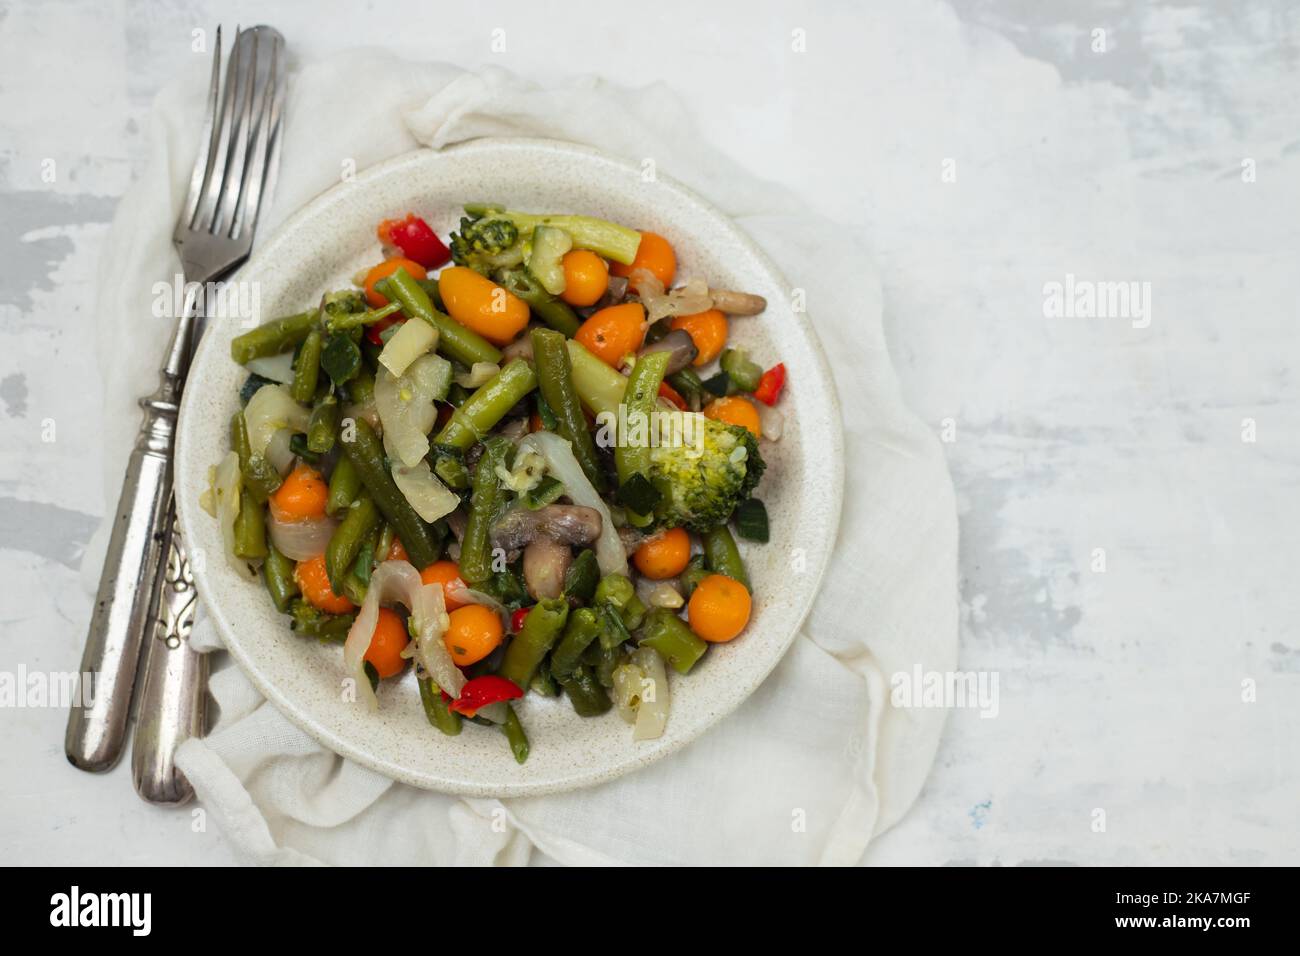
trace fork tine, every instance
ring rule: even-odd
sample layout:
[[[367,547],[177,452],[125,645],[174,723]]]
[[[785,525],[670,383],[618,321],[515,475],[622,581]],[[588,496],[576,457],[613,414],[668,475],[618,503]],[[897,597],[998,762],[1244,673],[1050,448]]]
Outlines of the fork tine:
[[[214,130],[214,149],[209,157],[199,205],[191,224],[191,229],[210,231],[215,223],[232,132],[231,128],[234,109],[237,81],[241,68],[241,50],[239,40],[243,31],[237,28],[227,64],[224,86],[221,97],[220,115],[217,126]]]
[[[190,184],[184,206],[183,223],[192,226],[204,184],[209,174],[209,161],[212,154],[212,146],[217,136],[216,113],[221,81],[221,61],[222,39],[221,26],[217,25],[215,47],[203,127],[200,137],[201,145],[192,170]]]
[[[272,126],[278,117],[281,91],[279,64],[281,45],[279,35],[269,30],[270,57],[257,108],[257,124],[249,139],[248,159],[239,192],[239,200],[231,230],[231,238],[237,238],[245,230],[255,226],[264,190],[264,182],[271,145]],[[254,28],[260,32],[263,28]]]
[[[287,85],[287,64],[280,64],[278,71],[272,108],[265,171],[259,199],[259,208],[253,212],[253,226],[255,227],[261,211],[272,199],[279,167],[279,160],[282,140],[283,118],[283,110]],[[277,63],[284,54],[285,43],[283,37],[277,31],[276,37]]]
[[[255,29],[242,31],[241,38],[247,37],[251,48],[247,53],[247,61],[239,73],[237,111],[231,133],[231,144],[221,188],[216,217],[212,226],[213,234],[225,234],[232,231],[247,160],[249,143],[254,127],[254,105],[258,74],[258,56],[259,36]]]

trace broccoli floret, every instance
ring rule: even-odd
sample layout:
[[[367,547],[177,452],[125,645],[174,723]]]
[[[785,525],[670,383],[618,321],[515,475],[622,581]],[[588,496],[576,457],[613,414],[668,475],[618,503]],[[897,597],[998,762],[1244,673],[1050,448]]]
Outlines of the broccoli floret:
[[[748,498],[761,477],[765,466],[754,437],[747,429],[706,418],[696,413],[661,413],[659,444],[651,449],[650,480],[662,497],[655,506],[656,526],[664,528],[682,526],[697,532],[705,532],[725,523],[739,504]],[[665,437],[667,428],[680,429],[677,433],[683,440],[672,441]]]
[[[518,227],[508,219],[490,213],[486,215],[462,218],[458,232],[453,232],[450,237],[450,249],[453,260],[457,265],[466,266],[486,276],[494,269],[517,264],[524,259],[525,249]]]

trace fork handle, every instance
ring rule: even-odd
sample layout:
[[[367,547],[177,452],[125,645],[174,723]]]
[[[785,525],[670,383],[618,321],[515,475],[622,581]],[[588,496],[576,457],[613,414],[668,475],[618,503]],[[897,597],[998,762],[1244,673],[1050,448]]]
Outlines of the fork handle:
[[[175,765],[175,750],[189,737],[203,735],[206,715],[207,656],[194,651],[188,644],[198,597],[172,504],[167,516],[169,531],[155,592],[157,596],[152,616],[153,625],[148,634],[142,683],[138,696],[132,752],[132,775],[136,790],[143,799],[154,804],[176,806],[186,803],[193,795],[193,787]]]
[[[130,457],[119,500],[80,668],[81,681],[91,681],[90,691],[77,694],[70,713],[65,740],[65,751],[70,762],[81,769],[98,773],[113,768],[122,753],[133,690],[163,545],[164,522],[171,489],[171,456],[179,390],[179,380],[165,373],[157,393],[142,402],[145,418]]]

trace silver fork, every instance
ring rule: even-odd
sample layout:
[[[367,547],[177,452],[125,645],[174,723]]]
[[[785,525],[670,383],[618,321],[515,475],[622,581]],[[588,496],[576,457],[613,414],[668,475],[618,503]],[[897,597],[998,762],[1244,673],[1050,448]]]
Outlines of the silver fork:
[[[174,533],[171,460],[178,404],[194,346],[203,332],[198,291],[238,267],[249,255],[259,214],[272,191],[278,163],[284,90],[283,37],[272,28],[260,26],[237,32],[222,85],[221,32],[218,28],[202,141],[191,179],[189,194],[173,237],[182,261],[187,292],[155,393],[140,401],[146,413],[125,476],[81,665],[82,680],[92,679],[91,694],[78,694],[69,718],[64,750],[74,766],[91,771],[107,771],[120,759],[145,635],[163,630],[163,640],[151,641],[138,713],[140,728],[136,741],[147,780],[136,774],[137,786],[146,798],[175,804],[189,798],[189,786],[171,765],[171,750],[190,733],[202,733],[204,664],[187,644],[188,626],[184,613],[176,614],[179,579],[193,593],[179,536]],[[156,597],[160,578],[170,577],[164,598]],[[170,617],[181,623],[160,629],[158,617]]]

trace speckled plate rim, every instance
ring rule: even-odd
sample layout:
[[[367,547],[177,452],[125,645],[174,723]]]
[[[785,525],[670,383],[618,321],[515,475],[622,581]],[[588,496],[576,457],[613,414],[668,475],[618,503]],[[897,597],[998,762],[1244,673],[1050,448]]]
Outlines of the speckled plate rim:
[[[317,722],[261,665],[255,654],[237,636],[206,562],[192,569],[205,613],[210,615],[237,665],[255,686],[286,718],[330,750],[390,778],[423,789],[468,796],[507,798],[544,795],[607,782],[650,764],[684,747],[734,710],[758,688],[785,655],[800,629],[821,586],[838,535],[844,486],[844,444],[841,409],[828,361],[807,313],[794,311],[787,301],[781,303],[804,338],[819,372],[818,383],[800,383],[809,390],[803,395],[825,418],[817,451],[835,464],[818,488],[824,509],[823,546],[804,572],[808,579],[787,632],[761,650],[766,654],[761,666],[748,671],[743,682],[731,683],[704,718],[658,742],[644,742],[612,762],[577,768],[566,776],[544,780],[487,782],[447,769],[437,774],[419,770],[362,747]],[[419,149],[380,162],[318,195],[285,220],[233,278],[275,274],[274,258],[304,224],[341,199],[344,190],[355,192],[386,178],[409,172],[417,166],[467,154],[505,149],[565,154],[604,164],[623,175],[641,176],[641,166],[587,146],[557,140],[522,137],[483,137],[437,150]],[[660,173],[654,187],[670,192],[696,216],[710,218],[752,256],[774,286],[787,291],[790,287],[772,259],[726,215],[689,188]],[[210,456],[191,454],[189,421],[199,388],[187,388],[180,407],[175,458],[178,488],[192,485],[196,476],[190,472]],[[177,513],[182,532],[189,541],[198,522],[211,519],[187,496],[177,495]],[[212,337],[204,337],[192,366],[198,375],[211,359]],[[544,740],[533,739],[533,747],[544,746]],[[612,711],[602,719],[618,720]],[[756,617],[750,628],[762,626]]]

